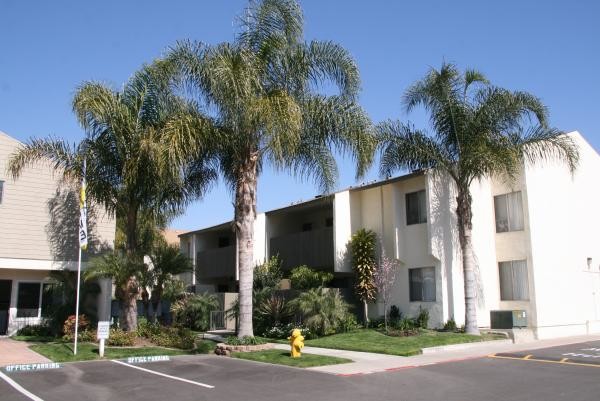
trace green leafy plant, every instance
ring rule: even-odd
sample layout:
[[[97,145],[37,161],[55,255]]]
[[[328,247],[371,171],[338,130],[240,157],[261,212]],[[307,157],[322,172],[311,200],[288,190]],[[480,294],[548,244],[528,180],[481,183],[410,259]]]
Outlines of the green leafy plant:
[[[244,336],[240,338],[233,336],[231,336],[227,338],[226,344],[231,345],[259,345],[264,344],[267,342],[262,339],[257,337],[249,336]]]
[[[415,323],[418,328],[428,329],[428,326],[430,316],[429,311],[426,309],[421,309],[420,307],[420,311],[419,313],[415,319]]]
[[[339,330],[343,323],[348,317],[350,307],[342,298],[338,290],[319,288],[302,293],[295,299],[290,302],[291,305],[298,314],[302,316],[303,325],[307,327],[317,335],[325,335],[332,334]]]
[[[220,309],[220,305],[217,297],[211,294],[206,293],[204,294],[198,294],[187,296],[180,300],[175,302],[171,307],[175,324],[179,326],[202,331],[208,330],[210,325],[210,312]]]
[[[334,278],[333,273],[316,270],[305,265],[301,265],[292,269],[290,273],[290,280],[292,289],[303,291],[326,286]]]
[[[138,335],[134,332],[126,332],[119,328],[110,328],[109,338],[107,340],[107,345],[114,346],[133,346]]]
[[[46,337],[54,336],[54,332],[50,326],[41,324],[43,325],[28,325],[19,329],[16,334],[18,336],[25,336]]]
[[[458,329],[457,325],[454,319],[455,318],[451,318],[444,324],[443,329],[445,331],[456,332]]]
[[[355,292],[360,301],[363,302],[363,311],[365,328],[368,324],[368,308],[367,303],[376,301],[377,290],[374,279],[375,272],[377,267],[375,252],[377,237],[373,231],[364,229],[359,229],[352,237],[349,244],[352,268],[355,274]]]
[[[287,322],[293,314],[288,304],[283,296],[271,294],[271,296],[262,300],[258,306],[255,316],[257,323],[257,327],[260,331],[260,327],[271,327],[274,325]]]
[[[272,256],[269,260],[260,265],[255,266],[254,270],[253,285],[254,290],[272,289],[276,289],[279,285],[283,277],[283,273],[281,269],[281,262],[277,256]]]

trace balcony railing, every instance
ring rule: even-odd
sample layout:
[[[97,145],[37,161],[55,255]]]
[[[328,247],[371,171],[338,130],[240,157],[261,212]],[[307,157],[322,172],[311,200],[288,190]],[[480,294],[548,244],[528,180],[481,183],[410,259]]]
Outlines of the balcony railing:
[[[233,246],[211,249],[203,251],[197,253],[196,269],[197,277],[202,279],[228,277],[235,276],[235,247]]]
[[[308,265],[309,267],[332,268],[334,263],[333,229],[330,227],[309,231],[294,233],[272,238],[270,240],[270,256],[279,255],[284,270],[288,270],[301,265]]]

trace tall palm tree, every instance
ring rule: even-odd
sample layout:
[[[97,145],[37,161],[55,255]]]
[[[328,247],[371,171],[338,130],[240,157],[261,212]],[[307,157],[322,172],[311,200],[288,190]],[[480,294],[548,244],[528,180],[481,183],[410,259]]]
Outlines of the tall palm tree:
[[[204,108],[206,118],[197,125],[218,139],[221,172],[233,191],[235,230],[238,242],[240,317],[239,336],[252,336],[253,226],[256,214],[256,195],[258,178],[266,162],[278,169],[285,169],[301,176],[311,178],[324,190],[330,189],[337,178],[336,164],[331,151],[332,146],[352,155],[357,162],[357,175],[362,175],[371,162],[374,149],[374,143],[369,119],[356,102],[359,86],[358,68],[349,53],[339,45],[328,41],[305,42],[303,38],[303,17],[301,9],[295,0],[264,0],[252,3],[247,16],[241,19],[241,32],[233,42],[209,46],[199,43],[179,43],[166,58],[181,68],[184,81],[195,89],[199,102]],[[338,91],[333,95],[322,94],[321,88]]]
[[[377,128],[380,139],[381,159],[380,174],[386,176],[399,169],[434,169],[442,172],[451,178],[456,190],[456,211],[464,278],[465,316],[465,331],[470,334],[479,334],[476,312],[475,263],[472,245],[472,202],[470,187],[474,181],[491,177],[501,177],[510,181],[516,177],[525,165],[551,159],[562,161],[574,172],[578,161],[578,151],[571,139],[558,130],[548,126],[548,111],[538,98],[526,92],[511,91],[491,85],[484,75],[474,70],[459,71],[454,65],[445,63],[439,70],[432,69],[423,79],[416,82],[404,93],[403,102],[408,113],[418,106],[422,106],[429,115],[434,135],[429,135],[411,125],[393,121],[381,122]]]
[[[72,146],[63,140],[51,138],[32,140],[13,154],[9,162],[9,170],[16,179],[25,166],[41,160],[49,160],[55,170],[59,171],[65,179],[78,181],[82,175],[84,160],[87,160],[87,196],[123,221],[126,253],[135,267],[141,262],[139,223],[142,214],[153,222],[161,216],[179,213],[188,202],[202,195],[217,175],[208,162],[202,143],[193,138],[191,129],[197,114],[195,105],[175,95],[170,89],[166,64],[156,63],[137,71],[119,92],[99,82],[85,82],[76,91],[73,101],[73,110],[86,134],[82,141]],[[136,300],[138,284],[133,274],[128,278],[127,291],[122,291],[122,311],[124,330],[134,330],[137,324]]]

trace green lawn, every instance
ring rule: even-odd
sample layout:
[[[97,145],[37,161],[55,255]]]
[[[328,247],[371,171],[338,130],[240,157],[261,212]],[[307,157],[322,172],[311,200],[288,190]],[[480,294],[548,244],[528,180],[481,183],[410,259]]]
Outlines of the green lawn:
[[[455,344],[504,339],[502,336],[485,334],[481,336],[474,336],[461,333],[441,332],[429,330],[422,330],[420,334],[415,336],[401,337],[394,337],[385,335],[378,331],[373,329],[362,329],[351,332],[332,335],[305,341],[306,346],[378,353],[405,356],[420,354],[423,348]],[[285,340],[275,340],[278,342],[287,343]]]
[[[298,367],[303,368],[328,365],[340,364],[352,362],[351,360],[343,358],[302,353],[301,358],[290,358],[290,351],[285,351],[272,349],[272,350],[259,351],[255,352],[235,352],[231,354],[232,357],[260,362]]]
[[[62,342],[38,344],[30,346],[32,350],[50,359],[55,362],[65,362],[80,361],[100,359],[99,354],[99,345],[91,343],[82,343],[78,344],[78,351],[77,355],[73,355],[73,344]],[[137,356],[174,355],[205,353],[211,352],[214,348],[214,342],[205,340],[200,343],[199,348],[191,351],[181,350],[159,347],[133,347],[129,348],[119,347],[105,347],[104,359],[116,359]]]

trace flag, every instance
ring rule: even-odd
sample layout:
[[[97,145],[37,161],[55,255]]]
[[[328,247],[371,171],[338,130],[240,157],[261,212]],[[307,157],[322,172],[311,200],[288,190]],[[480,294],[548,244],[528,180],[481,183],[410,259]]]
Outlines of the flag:
[[[83,170],[83,174],[80,191],[80,212],[79,235],[79,244],[81,249],[86,250],[88,243],[87,218],[86,192],[86,161],[84,160]]]

